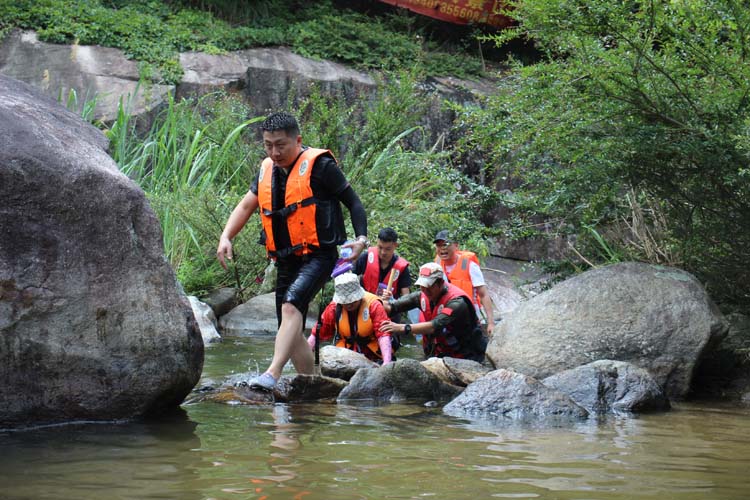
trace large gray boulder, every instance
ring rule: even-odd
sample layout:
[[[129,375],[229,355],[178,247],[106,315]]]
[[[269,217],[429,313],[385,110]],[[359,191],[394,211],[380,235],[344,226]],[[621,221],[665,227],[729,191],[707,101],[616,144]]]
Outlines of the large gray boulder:
[[[203,344],[189,304],[178,291],[174,273],[164,258],[160,226],[141,189],[119,171],[106,151],[107,141],[101,132],[23,83],[0,75],[0,339],[0,427],[84,419],[120,419],[156,412],[178,405],[199,379],[203,361]]]
[[[276,313],[275,292],[255,296],[235,307],[230,311],[219,318],[219,329],[222,336],[248,336],[277,334],[278,328],[278,322]],[[305,319],[305,328],[311,328],[317,320],[318,301],[314,299],[308,308],[308,313]]]
[[[564,393],[548,387],[531,377],[508,370],[500,369],[491,372],[472,383],[457,397],[446,405],[443,410],[447,414],[458,417],[486,419],[531,420],[543,422],[561,418],[566,419],[580,419],[588,416],[588,412]]]
[[[520,305],[497,329],[488,346],[487,355],[496,368],[507,368],[541,379],[561,371],[602,359],[628,361],[649,371],[670,398],[682,398],[688,393],[695,366],[710,339],[724,335],[726,330],[721,314],[709,298],[701,284],[690,274],[679,269],[638,263],[622,263],[588,271],[563,282]]]
[[[599,360],[591,363],[555,374],[542,380],[545,385],[569,395],[576,403],[593,413],[630,413],[652,411],[662,411],[670,409],[670,403],[663,391],[647,370],[635,366],[627,362],[607,360]]]
[[[728,335],[715,344],[710,344],[697,369],[692,389],[691,397],[706,399],[712,399],[719,398],[740,401],[746,404],[750,404],[750,316],[732,312],[725,317],[728,325]]]

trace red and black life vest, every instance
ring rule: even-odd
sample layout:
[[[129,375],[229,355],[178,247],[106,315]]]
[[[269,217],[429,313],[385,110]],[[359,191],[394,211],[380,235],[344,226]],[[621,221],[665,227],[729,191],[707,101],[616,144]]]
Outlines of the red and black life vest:
[[[367,262],[363,276],[363,288],[367,291],[373,293],[377,293],[379,282],[380,266],[377,247],[368,247]],[[407,260],[398,255],[390,271],[385,278],[385,283],[389,282],[390,276],[395,272],[399,273],[394,278],[394,288],[397,288],[398,277],[404,272],[409,263]],[[393,294],[396,298],[400,295],[400,291],[394,290]]]

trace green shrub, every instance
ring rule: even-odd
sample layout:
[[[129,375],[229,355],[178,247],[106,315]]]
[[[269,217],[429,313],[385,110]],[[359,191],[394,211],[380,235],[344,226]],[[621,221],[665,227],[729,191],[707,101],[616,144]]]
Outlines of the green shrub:
[[[525,0],[513,3],[512,14],[522,23],[516,33],[534,40],[547,57],[542,63],[525,67],[517,65],[500,93],[485,110],[469,110],[462,119],[471,133],[464,138],[463,151],[482,151],[492,169],[516,187],[513,200],[528,225],[544,218],[564,232],[576,232],[591,251],[586,257],[594,263],[610,260],[606,253],[597,255],[604,239],[611,250],[624,255],[637,255],[637,245],[618,249],[618,235],[610,229],[632,218],[626,198],[630,192],[644,193],[665,217],[667,229],[660,244],[706,284],[715,299],[727,306],[750,307],[750,189],[748,178],[748,141],[750,70],[746,55],[750,13],[739,1],[727,0],[656,1],[647,3],[567,0]]]

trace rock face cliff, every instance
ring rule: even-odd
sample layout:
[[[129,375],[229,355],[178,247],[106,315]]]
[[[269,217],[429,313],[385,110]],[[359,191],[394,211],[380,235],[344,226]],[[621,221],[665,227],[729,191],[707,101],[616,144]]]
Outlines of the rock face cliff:
[[[80,109],[85,100],[97,99],[93,118],[107,122],[116,117],[120,100],[130,106],[129,113],[140,117],[139,128],[147,128],[154,114],[165,102],[170,92],[177,99],[223,90],[241,96],[254,114],[263,115],[296,104],[316,90],[324,95],[336,96],[355,108],[364,108],[369,99],[376,94],[379,83],[375,74],[358,71],[338,63],[310,59],[298,55],[283,47],[247,49],[223,54],[187,52],[180,54],[180,63],[184,71],[183,80],[176,85],[139,84],[139,70],[136,62],[126,58],[121,50],[106,47],[50,44],[38,40],[35,32],[15,30],[0,42],[0,73],[30,84],[52,98],[66,98],[71,89],[75,91]],[[477,96],[494,92],[494,87],[489,81],[478,82],[446,78],[431,78],[420,86],[419,91],[432,96],[430,105],[422,120],[425,136],[431,141],[444,140],[455,114],[442,106],[443,99],[463,103],[475,101]]]
[[[199,379],[203,361],[203,344],[187,300],[178,291],[174,274],[164,257],[159,223],[140,188],[121,173],[106,152],[107,141],[102,133],[24,83],[0,75],[0,402],[0,428],[84,419],[121,419],[164,410],[179,404]]]

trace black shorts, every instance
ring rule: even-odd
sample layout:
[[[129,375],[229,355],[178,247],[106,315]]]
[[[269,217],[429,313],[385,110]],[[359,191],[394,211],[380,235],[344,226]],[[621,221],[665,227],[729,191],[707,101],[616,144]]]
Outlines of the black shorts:
[[[291,303],[300,311],[305,319],[310,302],[322,287],[328,281],[338,259],[336,247],[329,249],[322,249],[306,256],[299,256],[293,255],[276,261],[277,273],[277,280],[275,292],[277,318],[279,326],[281,323],[281,308],[284,303]]]

